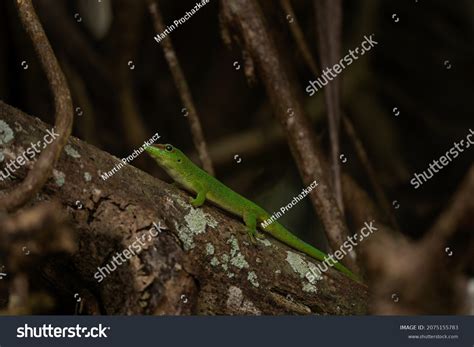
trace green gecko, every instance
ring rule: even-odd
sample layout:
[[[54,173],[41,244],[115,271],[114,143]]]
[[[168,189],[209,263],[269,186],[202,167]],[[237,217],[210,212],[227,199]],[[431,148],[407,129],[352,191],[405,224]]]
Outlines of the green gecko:
[[[310,256],[320,261],[324,261],[327,255],[321,251],[298,238],[276,221],[264,227],[261,223],[270,218],[270,215],[262,208],[234,191],[196,165],[184,154],[177,148],[169,144],[158,144],[144,148],[149,154],[171,177],[177,183],[187,190],[198,195],[189,202],[195,207],[203,205],[206,199],[223,209],[235,215],[242,217],[247,229],[251,241],[255,244],[255,238],[262,238],[263,236],[257,229],[257,223],[259,223],[260,228],[275,238],[289,246]],[[333,266],[338,270],[354,280],[360,282],[360,279],[348,269],[341,264],[336,262]]]

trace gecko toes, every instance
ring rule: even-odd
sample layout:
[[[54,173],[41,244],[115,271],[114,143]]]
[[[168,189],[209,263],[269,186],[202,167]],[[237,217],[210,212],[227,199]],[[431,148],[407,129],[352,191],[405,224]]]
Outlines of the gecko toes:
[[[258,239],[263,239],[265,238],[265,234],[257,231],[255,234],[255,237]]]

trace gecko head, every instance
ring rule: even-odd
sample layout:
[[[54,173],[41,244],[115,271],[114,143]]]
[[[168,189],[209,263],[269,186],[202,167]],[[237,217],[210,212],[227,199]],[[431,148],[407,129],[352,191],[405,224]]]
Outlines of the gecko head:
[[[145,148],[146,152],[162,167],[166,169],[171,169],[179,166],[183,164],[186,158],[184,154],[177,148],[169,144],[157,144],[155,145],[149,146]]]

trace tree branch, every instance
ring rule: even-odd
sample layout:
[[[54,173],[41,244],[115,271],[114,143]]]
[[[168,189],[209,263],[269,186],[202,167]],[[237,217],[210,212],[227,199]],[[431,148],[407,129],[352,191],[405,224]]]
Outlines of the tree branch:
[[[42,187],[50,175],[57,160],[64,147],[71,132],[73,120],[73,108],[70,93],[66,81],[42,27],[32,5],[31,0],[16,1],[16,3],[20,18],[34,46],[36,52],[44,69],[54,98],[55,118],[55,126],[59,134],[58,138],[49,146],[45,149],[33,166],[24,181],[7,193],[3,193],[0,199],[0,209],[5,209],[11,211],[16,209],[22,206],[30,200]]]
[[[305,277],[310,265],[317,262],[269,237],[255,245],[250,244],[243,223],[208,205],[196,209],[189,205],[187,194],[131,166],[127,165],[106,181],[101,180],[100,172],[107,171],[120,161],[116,158],[71,136],[68,144],[81,156],[63,153],[56,167],[57,175],[49,180],[37,200],[58,200],[68,212],[78,240],[78,250],[69,260],[82,284],[67,288],[68,292],[76,293],[83,289],[95,294],[104,314],[244,314],[248,315],[309,314],[365,314],[368,297],[367,288],[331,269],[323,275],[324,279],[312,285]],[[42,134],[46,126],[0,101],[0,113],[7,124],[18,123],[24,129],[35,129],[15,133],[15,142],[9,145],[8,150],[15,153]],[[93,276],[99,266],[105,267],[116,253],[126,248],[137,238],[147,234],[153,222],[163,225],[163,231],[154,239],[147,239],[141,253],[122,265],[99,284]],[[62,263],[56,262],[50,272],[58,274],[71,273]],[[22,178],[26,170],[21,170],[16,173]],[[0,188],[6,185],[5,181],[0,183]]]
[[[325,68],[333,65],[339,61],[341,48],[342,14],[342,4],[341,0],[314,0],[316,16],[316,28],[321,64],[321,71]],[[331,155],[332,181],[335,195],[340,211],[344,214],[344,209],[341,184],[341,171],[339,162],[340,148],[340,142],[339,138],[341,113],[340,92],[340,78],[336,78],[326,85],[324,91],[329,131],[331,147]]]

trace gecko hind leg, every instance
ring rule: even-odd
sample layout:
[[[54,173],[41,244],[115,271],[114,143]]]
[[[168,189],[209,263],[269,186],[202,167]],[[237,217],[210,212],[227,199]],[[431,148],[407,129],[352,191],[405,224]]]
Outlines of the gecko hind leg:
[[[249,212],[244,212],[243,216],[244,222],[247,228],[247,232],[249,237],[252,244],[256,244],[256,238],[260,239],[264,237],[263,234],[257,231],[257,216],[255,213]]]
[[[207,193],[207,191],[203,190],[201,191],[199,191],[196,197],[197,198],[192,199],[191,197],[190,202],[193,207],[199,207],[203,205],[205,201]]]

